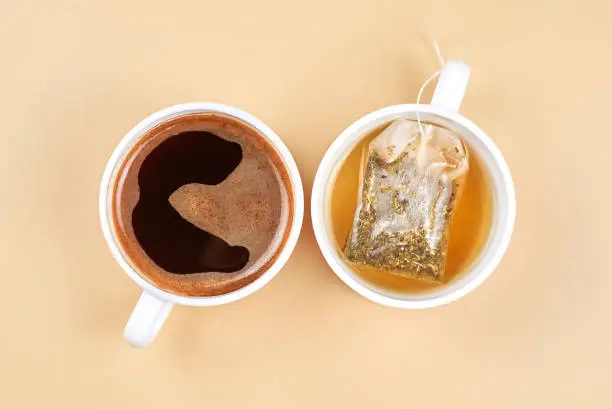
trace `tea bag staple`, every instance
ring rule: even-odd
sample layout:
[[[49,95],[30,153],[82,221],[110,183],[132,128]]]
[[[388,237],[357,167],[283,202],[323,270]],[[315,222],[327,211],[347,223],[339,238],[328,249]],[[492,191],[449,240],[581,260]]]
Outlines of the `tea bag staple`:
[[[433,282],[442,282],[444,278],[450,226],[456,204],[469,167],[468,151],[461,137],[456,132],[439,126],[406,119],[398,119],[392,123],[370,142],[362,157],[359,198],[352,228],[347,239],[343,255],[351,263],[377,268],[402,276],[422,279]]]

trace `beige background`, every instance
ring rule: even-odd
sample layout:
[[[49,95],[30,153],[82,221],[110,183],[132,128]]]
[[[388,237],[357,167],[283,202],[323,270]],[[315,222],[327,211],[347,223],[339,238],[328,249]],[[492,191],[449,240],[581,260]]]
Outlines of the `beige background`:
[[[45,1],[4,2],[0,17],[1,201],[0,208],[0,259],[2,291],[0,308],[0,406],[8,408],[60,407],[71,408],[311,408],[315,407],[390,408],[609,408],[612,404],[612,272],[609,266],[612,188],[609,181],[611,149],[612,33],[606,1],[458,1],[234,1]],[[299,244],[285,269],[270,285],[252,297],[231,305],[208,309],[176,307],[154,345],[146,350],[133,350],[122,339],[123,326],[137,298],[139,289],[115,264],[99,230],[97,208],[98,185],[106,159],[122,136],[144,116],[167,105],[194,100],[214,100],[242,107],[264,120],[284,138],[300,168],[308,200],[316,167],[328,145],[343,128],[366,112],[392,104],[414,101],[421,82],[438,66],[427,36],[435,30],[446,58],[467,56],[474,72],[462,112],[489,133],[501,148],[514,174],[518,198],[518,218],[512,244],[498,271],[475,293],[445,308],[416,312],[380,308],[355,294],[328,269],[316,245],[307,213]]]

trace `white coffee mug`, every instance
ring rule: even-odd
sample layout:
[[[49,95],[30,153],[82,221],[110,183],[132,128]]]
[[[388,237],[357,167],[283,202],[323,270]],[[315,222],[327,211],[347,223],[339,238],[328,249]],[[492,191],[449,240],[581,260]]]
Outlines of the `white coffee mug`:
[[[514,186],[509,169],[499,150],[490,138],[472,122],[457,112],[464,95],[469,78],[470,68],[460,61],[448,61],[442,70],[431,104],[410,104],[391,106],[370,113],[355,122],[342,132],[328,149],[318,169],[314,182],[311,201],[312,222],[317,242],[328,264],[341,280],[358,293],[370,300],[383,305],[400,308],[419,309],[435,307],[457,300],[475,289],[493,272],[508,247],[515,221],[516,205]],[[382,126],[399,118],[416,119],[453,129],[463,136],[471,151],[476,153],[482,161],[492,183],[493,195],[493,222],[487,241],[478,257],[459,278],[445,286],[431,292],[412,294],[394,292],[379,288],[357,275],[343,258],[335,242],[331,217],[331,198],[334,183],[344,160],[364,137]]]
[[[172,106],[150,115],[133,128],[120,142],[112,154],[106,167],[101,184],[99,206],[102,230],[113,255],[121,267],[142,289],[142,293],[125,327],[124,336],[129,343],[138,347],[145,347],[153,341],[175,303],[193,306],[215,306],[237,301],[257,291],[267,284],[281,269],[287,261],[295,246],[301,229],[304,211],[304,203],[302,183],[297,166],[290,152],[274,131],[254,116],[234,107],[208,102],[197,102]],[[118,170],[125,156],[130,150],[150,129],[163,122],[176,117],[195,113],[220,113],[245,122],[257,130],[275,148],[285,167],[290,179],[292,194],[293,217],[288,237],[274,263],[259,277],[251,283],[237,290],[223,295],[198,297],[182,296],[165,291],[157,287],[135,268],[124,254],[119,244],[112,219],[113,184]]]

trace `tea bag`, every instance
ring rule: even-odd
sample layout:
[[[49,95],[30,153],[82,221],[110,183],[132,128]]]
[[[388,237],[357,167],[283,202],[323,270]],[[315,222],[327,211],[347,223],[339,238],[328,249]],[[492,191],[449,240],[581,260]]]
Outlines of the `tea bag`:
[[[360,178],[360,194],[351,232],[348,237],[344,252],[345,258],[351,263],[373,267],[403,276],[422,279],[433,282],[443,282],[445,271],[450,225],[462,185],[468,170],[468,151],[462,139],[456,132],[438,126],[405,119],[400,119],[393,122],[372,141],[363,156]]]

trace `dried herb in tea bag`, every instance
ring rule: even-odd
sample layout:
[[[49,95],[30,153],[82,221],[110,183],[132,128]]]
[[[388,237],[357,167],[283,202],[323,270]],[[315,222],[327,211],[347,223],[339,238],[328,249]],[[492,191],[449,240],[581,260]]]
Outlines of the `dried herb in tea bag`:
[[[351,232],[348,237],[344,253],[349,262],[385,270],[398,275],[422,279],[434,282],[442,282],[444,278],[450,225],[459,197],[460,189],[468,170],[468,151],[462,139],[456,132],[431,124],[420,124],[415,121],[401,119],[393,122],[370,143],[363,157],[360,179],[360,194]]]

